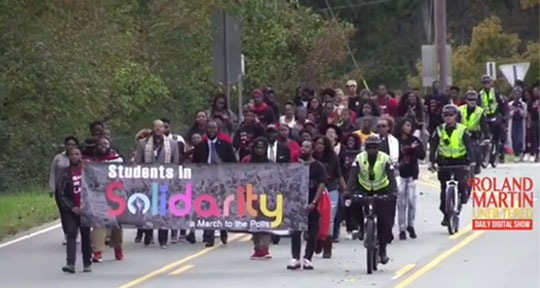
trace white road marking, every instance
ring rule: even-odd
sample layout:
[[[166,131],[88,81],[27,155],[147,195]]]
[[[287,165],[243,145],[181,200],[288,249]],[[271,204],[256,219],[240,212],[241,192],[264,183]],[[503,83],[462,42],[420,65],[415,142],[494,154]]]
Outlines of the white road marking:
[[[43,234],[61,227],[60,223],[51,226],[31,233],[20,237],[1,244],[0,243],[0,248],[3,248],[22,241]]]

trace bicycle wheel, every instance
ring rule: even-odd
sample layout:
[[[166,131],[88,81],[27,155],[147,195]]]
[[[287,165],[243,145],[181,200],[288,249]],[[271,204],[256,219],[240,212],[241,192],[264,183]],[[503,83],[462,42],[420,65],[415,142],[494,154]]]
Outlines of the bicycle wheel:
[[[366,254],[367,274],[371,274],[373,270],[373,265],[374,261],[378,261],[376,260],[375,233],[375,224],[373,220],[369,219],[366,222],[366,234],[364,242],[364,246],[366,247]]]
[[[378,252],[378,248],[376,248],[376,250],[375,248],[373,252],[372,263],[372,269],[373,271],[377,271],[379,269],[377,268],[378,260],[377,255],[379,251]]]
[[[490,162],[492,167],[495,168],[496,168],[499,162],[499,156],[497,152],[498,152],[497,145],[493,145],[492,143],[491,148],[491,152],[490,154],[491,160]]]
[[[455,233],[455,211],[456,199],[455,201],[456,187],[454,186],[449,186],[447,187],[446,196],[446,214],[448,221],[448,226],[447,226],[449,234],[452,235]]]
[[[480,163],[482,168],[486,169],[489,165],[490,164],[491,150],[491,146],[489,143],[488,145],[482,146],[481,147],[481,161]]]

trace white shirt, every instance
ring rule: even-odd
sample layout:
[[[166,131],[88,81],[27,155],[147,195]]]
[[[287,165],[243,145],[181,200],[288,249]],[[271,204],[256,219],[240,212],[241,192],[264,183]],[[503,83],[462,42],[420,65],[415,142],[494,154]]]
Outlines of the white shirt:
[[[341,148],[341,143],[338,143],[338,144],[334,146],[334,150],[335,154],[339,157],[340,152]]]
[[[217,143],[218,137],[216,136],[213,140],[209,139],[208,140],[208,147],[209,151],[208,156],[208,161],[207,159],[208,164],[211,164],[212,150],[212,145],[216,143]],[[217,154],[217,147],[216,145],[216,149],[215,153]],[[219,161],[219,155],[216,155],[218,159]]]
[[[291,121],[287,121],[285,115],[281,115],[283,116],[280,116],[279,121],[280,124],[284,124],[288,126],[288,127],[292,129],[295,126],[296,122],[294,115],[293,118]]]
[[[185,151],[187,147],[186,147],[184,138],[180,135],[171,133],[168,133],[170,134],[166,137],[174,141],[183,143],[184,145],[184,149]],[[185,152],[184,150],[183,152]]]
[[[270,161],[275,163],[277,158],[277,141],[273,143],[275,144],[270,144],[269,142],[268,151],[268,158]]]

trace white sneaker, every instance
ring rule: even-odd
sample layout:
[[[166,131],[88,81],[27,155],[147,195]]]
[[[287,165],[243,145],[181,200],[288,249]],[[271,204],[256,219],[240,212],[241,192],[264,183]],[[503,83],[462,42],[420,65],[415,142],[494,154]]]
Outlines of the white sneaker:
[[[313,265],[310,260],[304,258],[302,262],[303,269],[306,270],[312,270],[314,269]]]
[[[294,258],[290,260],[288,266],[287,264],[287,269],[292,270],[296,270],[301,268],[301,264],[300,260],[294,259]]]

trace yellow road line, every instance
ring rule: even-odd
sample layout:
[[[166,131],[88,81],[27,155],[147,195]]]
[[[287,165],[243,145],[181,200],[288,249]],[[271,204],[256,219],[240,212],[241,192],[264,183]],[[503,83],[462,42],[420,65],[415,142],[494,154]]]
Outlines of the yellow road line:
[[[394,280],[404,275],[415,267],[415,264],[408,264],[406,265],[395,272],[395,276],[391,279]]]
[[[168,274],[171,275],[178,275],[188,270],[189,270],[195,266],[193,265],[185,265],[187,266],[183,266],[176,270]]]
[[[449,236],[450,239],[454,240],[462,236],[472,230],[472,223],[469,224],[456,233],[452,235]]]
[[[117,287],[118,288],[130,288],[153,278],[187,262],[202,256],[222,246],[222,244],[218,244],[214,246],[206,248],[198,252],[193,254],[174,262],[164,266],[140,277],[127,283]],[[242,234],[238,234],[233,236],[229,239],[231,242],[236,240],[243,236]]]
[[[440,185],[438,183],[423,181],[419,181],[419,183],[430,187],[436,188],[440,188]]]
[[[402,288],[406,287],[439,264],[444,260],[467,245],[475,239],[481,235],[486,231],[475,231],[475,232],[454,246],[444,252],[428,263],[420,269],[404,280],[393,287],[395,288]]]
[[[246,235],[239,239],[238,242],[247,242],[251,240],[252,236],[253,235],[247,234],[249,235]]]

